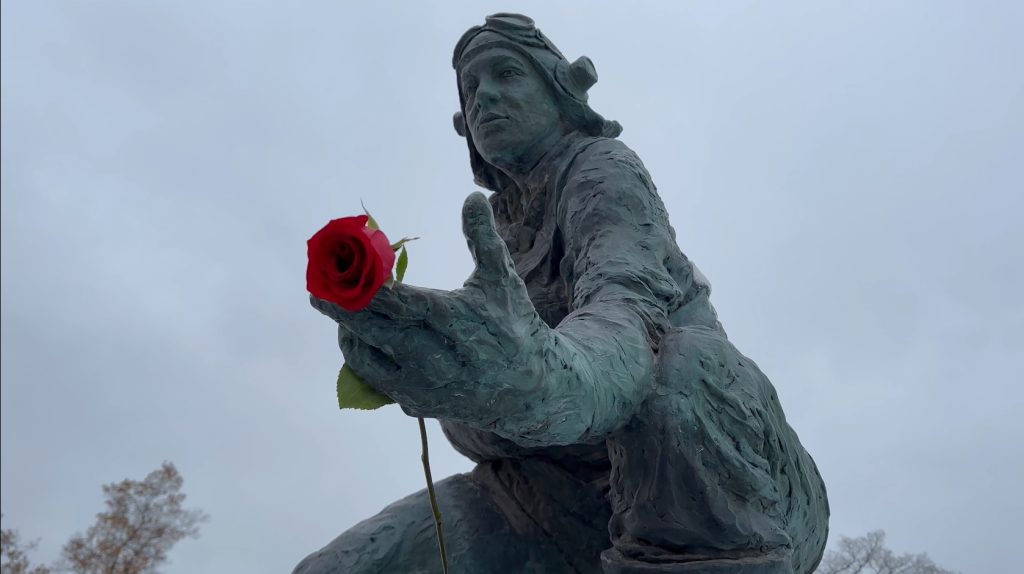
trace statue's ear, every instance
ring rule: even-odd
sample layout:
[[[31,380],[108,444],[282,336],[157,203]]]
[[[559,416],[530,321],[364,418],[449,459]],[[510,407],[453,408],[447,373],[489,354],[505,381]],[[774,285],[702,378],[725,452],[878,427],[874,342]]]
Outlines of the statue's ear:
[[[587,101],[587,90],[597,82],[597,73],[591,60],[587,56],[582,56],[571,64],[564,60],[560,60],[556,66],[555,75],[558,82],[566,91],[582,101]]]
[[[454,114],[453,119],[453,125],[456,132],[462,137],[466,137],[466,125],[464,116],[463,112],[459,111]]]

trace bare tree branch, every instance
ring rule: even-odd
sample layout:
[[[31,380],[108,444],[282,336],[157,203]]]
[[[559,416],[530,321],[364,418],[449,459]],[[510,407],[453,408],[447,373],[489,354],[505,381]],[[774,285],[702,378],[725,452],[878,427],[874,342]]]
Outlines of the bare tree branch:
[[[837,549],[828,551],[818,568],[815,574],[958,574],[939,567],[925,554],[908,554],[896,555],[885,546],[885,532],[878,530],[857,538],[841,537]]]

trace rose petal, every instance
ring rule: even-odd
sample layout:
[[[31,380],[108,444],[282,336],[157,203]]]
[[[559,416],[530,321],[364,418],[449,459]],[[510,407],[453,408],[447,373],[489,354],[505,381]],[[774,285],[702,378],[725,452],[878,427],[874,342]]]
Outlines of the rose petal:
[[[371,247],[375,251],[381,262],[381,267],[379,279],[382,285],[386,281],[394,266],[396,255],[394,251],[391,247],[390,242],[384,233],[377,230],[367,230],[366,234],[369,238]]]
[[[346,237],[335,246],[333,253],[333,258],[329,261],[328,274],[332,282],[349,287],[357,284],[367,255],[363,246],[355,239],[351,237]]]
[[[316,297],[333,302],[350,311],[361,310],[367,306],[387,279],[396,257],[385,234],[378,230],[372,230],[366,227],[367,215],[332,220],[308,240],[307,289]]]

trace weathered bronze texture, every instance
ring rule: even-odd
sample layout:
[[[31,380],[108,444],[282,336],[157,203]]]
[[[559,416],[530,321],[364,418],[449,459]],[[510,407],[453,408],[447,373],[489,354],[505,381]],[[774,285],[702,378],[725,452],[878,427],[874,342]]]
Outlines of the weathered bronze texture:
[[[395,399],[409,415],[437,418],[455,449],[479,463],[473,471],[438,483],[452,573],[577,572],[638,573],[812,573],[826,543],[829,512],[824,485],[815,464],[787,423],[773,386],[757,366],[730,343],[709,300],[710,284],[678,247],[662,202],[640,158],[617,138],[622,127],[598,114],[588,105],[587,92],[598,76],[587,57],[570,63],[525,15],[497,14],[467,32],[458,42],[453,59],[461,108],[454,118],[456,131],[467,139],[474,180],[494,194],[473,193],[464,203],[464,231],[477,267],[462,289],[448,292],[401,285],[382,291],[366,311],[351,313],[315,298],[312,305],[338,322],[344,359],[373,387]],[[303,560],[294,574],[440,572],[430,507],[423,491],[394,503]]]

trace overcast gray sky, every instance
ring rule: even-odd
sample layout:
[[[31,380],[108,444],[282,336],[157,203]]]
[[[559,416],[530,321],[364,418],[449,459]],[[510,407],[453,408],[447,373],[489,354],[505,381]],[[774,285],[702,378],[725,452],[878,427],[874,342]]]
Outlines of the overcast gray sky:
[[[360,198],[394,236],[415,235],[407,282],[437,288],[458,288],[472,269],[458,221],[462,201],[473,189],[465,145],[450,124],[458,103],[449,54],[460,34],[492,12],[528,13],[571,60],[588,54],[602,77],[590,93],[594,109],[624,125],[622,139],[644,159],[667,206],[682,249],[713,282],[715,305],[732,340],[770,376],[791,422],[818,463],[830,493],[833,538],[884,528],[895,551],[928,552],[939,564],[971,573],[1009,572],[1019,567],[1024,461],[1024,378],[1020,362],[1024,343],[1024,135],[1024,10],[1018,2],[391,2],[32,1],[2,2],[2,506],[4,525],[41,540],[36,556],[47,561],[102,508],[101,484],[146,474],[168,459],[183,473],[188,502],[212,515],[200,538],[176,546],[165,573],[288,572],[301,558],[388,503],[422,487],[417,424],[394,406],[370,413],[337,410],[333,384],[341,361],[333,323],[309,307],[304,282],[305,240],[329,219],[358,213]],[[435,478],[472,467],[449,447],[434,423],[431,437]]]

